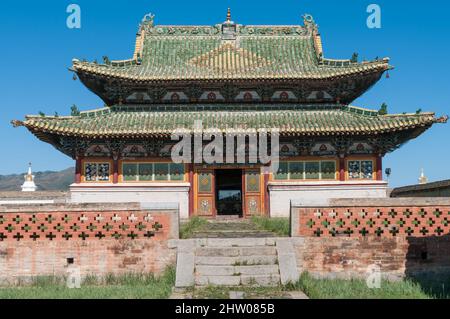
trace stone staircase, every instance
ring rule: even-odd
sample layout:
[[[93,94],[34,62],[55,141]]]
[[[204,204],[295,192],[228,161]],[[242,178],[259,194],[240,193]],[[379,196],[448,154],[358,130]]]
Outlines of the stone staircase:
[[[227,219],[223,220],[208,221],[208,223],[205,227],[195,230],[190,238],[264,238],[277,236],[274,233],[267,231],[259,229],[255,224],[248,220],[240,219],[232,219],[228,220]]]
[[[265,238],[208,238],[180,240],[177,244],[178,252],[177,256],[176,287],[209,286],[207,285],[222,286],[274,286],[296,281],[299,277],[293,245],[289,238],[282,238],[269,237]]]

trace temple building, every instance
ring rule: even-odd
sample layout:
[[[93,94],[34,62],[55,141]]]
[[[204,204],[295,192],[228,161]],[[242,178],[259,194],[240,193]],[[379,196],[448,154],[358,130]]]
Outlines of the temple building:
[[[447,118],[436,118],[434,113],[392,114],[351,106],[352,102],[378,82],[391,67],[388,58],[359,62],[355,59],[337,60],[325,58],[317,25],[311,15],[305,15],[303,25],[246,25],[235,23],[229,11],[225,22],[210,26],[154,25],[154,15],[146,15],[139,26],[133,58],[114,62],[105,56],[102,63],[74,59],[71,69],[82,83],[105,102],[106,107],[84,112],[73,111],[71,116],[28,116],[22,121],[13,121],[14,126],[24,126],[38,138],[74,159],[76,166],[75,182],[71,186],[71,201],[76,202],[121,202],[178,203],[181,217],[235,215],[246,217],[256,215],[289,216],[290,202],[313,202],[331,198],[386,197],[387,183],[383,180],[382,165],[383,157],[421,134],[437,122],[445,122]],[[195,136],[195,123],[200,121],[204,132],[210,130],[224,134],[230,130],[241,136],[264,132],[274,127],[279,130],[279,166],[276,172],[264,169],[268,165],[248,159],[245,163],[173,162],[171,155],[172,148],[177,142],[170,137],[178,129]],[[250,153],[254,143],[242,149],[232,148],[236,155]]]

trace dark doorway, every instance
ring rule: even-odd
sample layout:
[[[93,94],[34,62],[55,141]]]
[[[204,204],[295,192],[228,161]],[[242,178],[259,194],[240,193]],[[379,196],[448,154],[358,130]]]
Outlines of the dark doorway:
[[[238,169],[226,169],[222,170],[215,170],[216,188],[216,199],[217,215],[238,215],[242,218],[242,170]]]

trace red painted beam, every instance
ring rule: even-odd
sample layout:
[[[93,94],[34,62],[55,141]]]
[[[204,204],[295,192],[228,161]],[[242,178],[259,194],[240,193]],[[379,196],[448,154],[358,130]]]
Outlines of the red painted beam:
[[[116,159],[113,159],[113,183],[116,184],[118,183],[119,179],[119,162],[118,158],[114,158]]]
[[[340,157],[339,160],[339,180],[341,181],[345,181],[345,157]]]
[[[81,156],[77,156],[76,158],[75,173],[75,182],[76,184],[80,184],[81,182],[82,164],[82,158]]]
[[[382,163],[382,156],[378,156],[376,160],[376,165],[377,173],[376,178],[378,181],[382,181],[383,180]]]

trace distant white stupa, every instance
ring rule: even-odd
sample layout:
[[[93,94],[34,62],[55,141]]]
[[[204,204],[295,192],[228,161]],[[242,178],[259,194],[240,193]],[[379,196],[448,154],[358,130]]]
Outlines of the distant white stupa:
[[[32,173],[31,163],[29,163],[28,173],[25,175],[24,176],[25,181],[21,187],[23,192],[32,192],[36,191],[37,187],[34,181],[34,177],[35,177]]]
[[[422,169],[421,172],[421,174],[419,178],[419,184],[426,184],[428,183],[428,179],[425,175],[424,173],[424,169]]]

